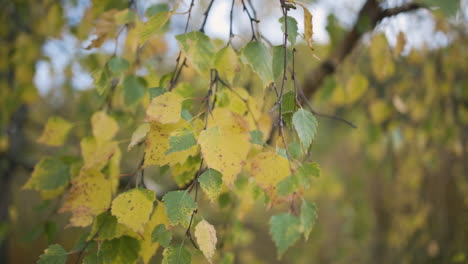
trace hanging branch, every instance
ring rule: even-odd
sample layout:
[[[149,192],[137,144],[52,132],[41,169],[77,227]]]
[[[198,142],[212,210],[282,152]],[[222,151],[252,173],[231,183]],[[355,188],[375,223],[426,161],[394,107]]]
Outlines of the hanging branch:
[[[285,23],[283,46],[284,53],[283,60],[283,74],[277,104],[279,108],[279,114],[278,121],[279,133],[281,137],[286,153],[288,160],[291,161],[291,156],[289,152],[284,134],[283,106],[282,104],[285,87],[286,82],[287,78],[287,45],[288,39],[287,14],[289,7],[285,4],[284,0],[280,0],[283,15]],[[290,167],[291,171],[293,169]]]
[[[216,97],[212,100],[210,100],[215,93],[214,89],[217,89],[217,72],[215,69],[211,69],[210,76],[210,86],[206,96],[205,95],[206,104],[205,121],[204,130],[206,130],[208,126],[208,121],[215,104]],[[199,182],[198,180],[200,176],[204,171],[203,164],[205,159],[201,158],[200,165],[196,173],[194,178],[190,184],[186,191],[191,192],[192,189],[195,188],[195,195],[194,200],[196,204],[198,198],[199,186]],[[192,237],[191,233],[191,229],[194,217],[198,212],[198,207],[192,213],[190,219],[189,225],[185,232],[186,237],[188,237],[196,249],[199,249]]]

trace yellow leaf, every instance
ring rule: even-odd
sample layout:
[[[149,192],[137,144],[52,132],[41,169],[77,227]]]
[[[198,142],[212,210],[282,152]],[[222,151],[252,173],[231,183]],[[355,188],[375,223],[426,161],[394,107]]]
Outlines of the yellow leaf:
[[[373,72],[377,79],[377,80],[382,81],[387,79],[394,74],[395,67],[387,41],[387,40],[384,34],[379,34],[372,39],[370,48],[370,52]]]
[[[313,50],[313,39],[312,41],[313,32],[312,15],[308,10],[308,9],[303,6],[302,5],[304,12],[304,26],[305,40],[308,46]]]
[[[43,132],[41,136],[37,141],[40,143],[45,144],[52,146],[59,146],[63,145],[70,130],[73,126],[71,123],[59,117],[50,117],[47,122]]]
[[[109,175],[109,179],[111,183],[112,189],[112,193],[115,194],[118,190],[119,185],[120,181],[120,165],[122,154],[121,150],[117,147],[116,150],[112,157],[109,161],[108,172]]]
[[[172,92],[168,92],[154,98],[151,103],[147,109],[146,114],[147,120],[157,122],[162,124],[166,124],[177,123],[181,118],[181,113],[182,103],[184,99],[176,93]]]
[[[86,47],[86,49],[97,48],[101,46],[109,36],[111,39],[115,33],[117,28],[117,24],[115,20],[115,15],[118,11],[115,9],[111,9],[101,14],[98,19],[97,18],[95,25],[95,33],[97,37]]]
[[[226,126],[224,130],[218,127],[214,127],[201,132],[198,141],[204,159],[209,167],[219,171],[223,174],[223,181],[227,186],[231,188],[238,174],[242,169],[250,149],[249,137],[238,131],[239,127],[234,128],[234,130]]]
[[[298,2],[292,1],[287,1],[289,2],[300,5],[303,9],[304,15],[304,37],[307,44],[312,50],[314,50],[313,47],[313,39],[312,41],[313,33],[312,15],[310,12],[306,7],[306,6]]]
[[[148,222],[151,213],[153,209],[153,203],[155,199],[155,194],[153,191],[145,189],[134,189],[120,194],[116,197],[112,203],[111,214],[117,217],[118,222],[128,227],[134,231],[139,233],[143,232],[144,225]]]
[[[404,33],[400,31],[397,37],[397,42],[394,49],[394,54],[399,56],[405,47],[406,43],[406,38]]]
[[[357,101],[366,91],[368,87],[368,81],[366,77],[361,74],[355,74],[348,80],[346,88],[347,96],[347,103],[351,104]]]
[[[195,229],[195,236],[197,240],[197,242],[201,250],[210,263],[212,263],[212,259],[215,252],[217,240],[215,227],[207,222],[207,221],[203,220],[199,222]]]
[[[143,141],[148,133],[150,129],[151,125],[149,123],[145,123],[141,125],[133,132],[131,139],[131,141],[127,149],[129,151],[136,145]]]
[[[278,183],[290,175],[290,170],[289,163],[287,159],[275,153],[271,152],[262,152],[255,156],[251,163],[251,174],[255,179],[259,186],[266,190],[271,190],[275,188]]]
[[[83,158],[85,168],[95,168],[99,170],[103,169],[107,163],[112,157],[117,150],[118,146],[116,142],[107,141],[103,142],[97,142],[95,138],[91,137],[87,137],[82,139],[80,143],[82,156]]]
[[[247,120],[242,116],[236,113],[230,111],[226,108],[215,108],[211,113],[208,119],[208,128],[218,127],[226,133],[243,134],[247,135],[249,130],[249,125]]]
[[[174,124],[166,124],[166,125],[155,123],[152,124],[146,140],[145,159],[145,167],[150,165],[154,165],[163,166],[168,164],[172,166],[176,164],[181,164],[185,162],[189,156],[195,156],[198,152],[198,148],[196,145],[186,150],[166,154],[169,149],[170,149],[169,140],[171,133],[181,131],[186,127],[190,125],[187,121],[181,119],[178,123]]]
[[[391,113],[391,108],[384,101],[380,100],[377,100],[371,104],[370,107],[370,112],[372,120],[376,123],[379,124],[386,120],[390,115]]]
[[[107,210],[109,207],[111,200],[111,184],[102,173],[95,169],[84,170],[82,169],[79,176],[73,180],[72,185],[67,198],[59,212],[71,212],[72,216],[70,219],[70,226],[78,226],[85,227],[91,224],[93,220],[93,217]]]
[[[149,221],[145,225],[143,234],[143,238],[140,242],[140,251],[139,255],[142,256],[143,262],[146,264],[150,261],[152,257],[156,252],[159,246],[159,243],[152,243],[152,233],[155,227],[163,223],[167,228],[169,225],[169,220],[167,216],[165,207],[163,203],[158,203],[158,204]]]
[[[226,47],[221,49],[215,56],[214,60],[214,64],[220,75],[222,79],[227,81],[232,84],[234,80],[236,73],[240,71],[240,65],[238,56],[234,50],[230,45]]]
[[[115,135],[117,132],[119,128],[117,122],[112,118],[102,111],[94,113],[91,119],[92,129],[93,134],[97,141],[108,141],[112,139]]]

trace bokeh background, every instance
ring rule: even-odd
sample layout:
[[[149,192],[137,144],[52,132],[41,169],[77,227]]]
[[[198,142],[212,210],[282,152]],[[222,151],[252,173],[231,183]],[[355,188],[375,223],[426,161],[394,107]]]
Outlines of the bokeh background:
[[[277,260],[274,245],[268,233],[269,212],[257,205],[245,212],[244,220],[231,226],[235,248],[235,263],[468,263],[468,0],[420,0],[427,8],[385,19],[364,36],[350,54],[313,94],[310,100],[317,111],[340,116],[356,124],[356,129],[335,120],[319,118],[319,130],[311,155],[321,165],[322,175],[314,183],[306,198],[317,203],[319,218],[308,242],[298,242],[281,261]],[[66,227],[67,216],[56,213],[60,200],[42,201],[37,193],[21,189],[38,159],[44,155],[79,155],[79,138],[89,131],[88,119],[104,102],[94,88],[93,71],[114,53],[126,56],[126,31],[108,40],[99,48],[85,49],[96,36],[93,6],[100,5],[121,9],[128,6],[128,1],[120,0],[110,1],[68,0],[12,0],[1,2],[0,18],[0,263],[34,263],[49,243],[60,243],[67,249],[72,249],[82,230]],[[321,62],[328,54],[342,45],[344,36],[355,25],[363,0],[345,0],[333,1],[304,1],[313,15],[315,57],[301,41],[298,45],[297,72],[301,84]],[[136,73],[143,76],[154,73],[157,79],[174,68],[178,49],[174,36],[183,32],[186,18],[183,14],[173,16],[166,35],[154,38],[141,52],[142,66]],[[274,45],[281,44],[282,33],[278,20],[282,13],[276,0],[251,0],[259,19],[259,31]],[[64,148],[48,148],[36,142],[48,117],[57,114],[77,123]],[[215,0],[206,28],[206,34],[225,43],[229,36],[229,15],[231,0]],[[131,134],[143,117],[141,109],[130,109],[117,100],[113,115],[121,126],[119,137],[124,149]],[[233,26],[235,47],[241,47],[250,37],[250,24],[240,2],[236,0]],[[189,30],[198,30],[209,1],[196,0]],[[142,152],[141,148],[123,155],[121,172],[132,172]],[[172,5],[172,1],[137,0],[132,2],[143,19],[148,8],[166,3]],[[159,173],[145,173],[154,188],[161,191],[171,185],[170,179],[158,179]],[[205,207],[220,226],[229,215],[229,209]],[[384,7],[400,6],[410,1],[402,0],[380,1]],[[299,32],[303,32],[302,11],[298,9],[290,14],[298,20]],[[183,74],[184,81],[196,80],[196,74],[189,69]],[[188,9],[190,1],[184,0],[180,5],[181,13]]]

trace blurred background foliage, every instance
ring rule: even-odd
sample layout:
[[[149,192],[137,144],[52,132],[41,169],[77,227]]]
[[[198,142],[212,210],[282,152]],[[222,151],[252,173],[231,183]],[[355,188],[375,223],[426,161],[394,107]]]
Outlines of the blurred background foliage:
[[[312,191],[304,196],[316,202],[319,210],[318,221],[307,243],[299,243],[289,250],[282,261],[277,260],[267,226],[270,213],[258,207],[248,185],[239,180],[236,191],[242,199],[226,196],[222,199],[236,199],[236,213],[222,202],[213,208],[205,201],[201,206],[221,227],[227,219],[244,219],[218,232],[227,236],[226,243],[235,254],[235,263],[468,263],[468,34],[466,1],[419,1],[438,8],[404,15],[406,23],[393,24],[390,17],[366,35],[352,53],[338,68],[336,74],[328,76],[310,100],[318,111],[336,114],[352,121],[359,128],[355,129],[333,120],[320,119],[318,137],[312,149],[312,158],[321,165],[322,175],[313,184]],[[99,71],[115,51],[129,61],[144,88],[156,86],[161,76],[173,69],[177,52],[172,35],[183,32],[183,19],[174,19],[165,29],[169,37],[153,37],[144,47],[137,47],[132,40],[132,29],[121,34],[109,11],[116,12],[128,7],[128,1],[95,1],[91,4],[80,0],[13,0],[3,2],[0,14],[0,215],[0,259],[10,263],[34,263],[48,243],[59,243],[68,249],[73,248],[82,230],[65,227],[67,216],[56,214],[60,200],[42,201],[37,193],[20,190],[40,156],[51,154],[72,158],[79,155],[79,139],[90,132],[89,118],[103,104],[112,108],[112,116],[119,121],[121,149],[125,149],[131,134],[143,118],[143,106],[131,107],[126,104],[122,82],[101,94],[92,87],[99,87]],[[363,1],[343,1],[333,5],[324,25],[328,33],[328,41],[316,44],[315,55],[323,59],[340,44],[343,37],[353,23]],[[57,149],[36,144],[47,118],[54,114],[73,121],[75,126],[64,148]],[[304,80],[319,63],[304,44],[298,44],[298,80]],[[176,184],[162,168],[146,173],[149,182],[159,191]],[[188,68],[183,73],[183,82],[193,87],[186,90],[195,97],[205,89],[207,84],[199,80],[192,69]],[[125,173],[135,170],[143,149],[138,147],[130,152],[123,151],[121,171]],[[260,20],[274,14],[277,4],[261,1],[253,6],[261,7]],[[193,24],[199,25],[208,1],[196,1]],[[147,1],[136,1],[141,15],[164,6]],[[101,48],[85,49],[94,37],[103,36],[105,41]],[[236,24],[237,34],[249,36],[249,21]],[[71,59],[57,65],[54,56],[63,56],[59,49],[66,49]],[[38,78],[38,68],[45,63],[49,65],[50,74],[45,78]],[[239,82],[255,87],[259,80],[247,74]],[[417,19],[434,26],[425,36],[418,35],[418,31],[424,31]],[[312,13],[325,3],[309,1]],[[382,5],[397,5],[408,1],[382,1]],[[276,28],[262,30],[268,39],[268,32],[281,31],[278,23]],[[201,256],[195,256],[195,263],[204,261]],[[72,14],[82,8],[82,17]],[[244,42],[240,37],[235,44],[239,47]],[[50,89],[40,89],[47,82]],[[238,16],[243,15],[239,5]]]

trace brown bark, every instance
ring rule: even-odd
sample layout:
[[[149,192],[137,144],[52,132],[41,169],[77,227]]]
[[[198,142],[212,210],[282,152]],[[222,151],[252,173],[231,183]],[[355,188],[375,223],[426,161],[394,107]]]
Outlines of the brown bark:
[[[351,30],[347,32],[342,40],[330,54],[318,67],[308,74],[304,82],[304,92],[307,98],[312,97],[321,86],[326,77],[334,73],[339,65],[355,48],[364,34],[373,29],[385,18],[397,15],[401,13],[408,12],[424,8],[422,5],[415,3],[408,3],[395,8],[383,9],[379,4],[379,0],[367,0],[359,12],[357,20]]]

